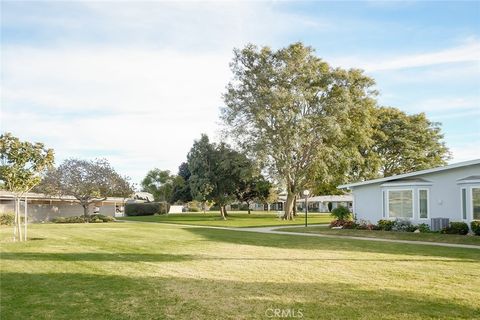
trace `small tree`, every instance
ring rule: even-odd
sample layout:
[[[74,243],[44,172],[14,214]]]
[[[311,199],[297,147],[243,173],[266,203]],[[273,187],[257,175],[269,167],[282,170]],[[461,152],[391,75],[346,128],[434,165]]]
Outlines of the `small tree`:
[[[141,184],[143,191],[151,193],[154,197],[155,201],[160,201],[171,202],[173,193],[175,176],[171,175],[170,170],[161,170],[156,168],[151,170],[150,170],[142,181]]]
[[[252,171],[251,165],[251,161],[242,154],[231,149],[224,143],[217,144],[211,143],[206,135],[202,135],[201,139],[195,142],[187,157],[188,161],[188,167],[191,173],[189,181],[193,197],[201,201],[212,201],[219,205],[222,219],[226,219],[227,214],[226,209],[226,205],[230,203],[236,198],[235,193],[239,188],[240,184],[250,176]]]
[[[15,215],[14,232],[14,241],[16,241],[17,232],[20,242],[22,239],[21,233],[20,204],[20,198],[26,193],[36,186],[41,180],[41,174],[54,164],[54,154],[53,149],[46,149],[42,143],[32,143],[20,140],[9,133],[5,133],[0,136],[0,179],[4,188],[14,194],[14,211]],[[27,241],[27,211],[25,211],[25,225],[24,240]]]
[[[236,196],[239,201],[247,204],[248,210],[248,214],[252,213],[251,212],[250,205],[253,201],[257,200],[263,203],[268,198],[270,191],[271,185],[269,181],[265,180],[263,176],[260,175],[251,177],[246,180],[239,183],[239,187],[236,192]]]
[[[69,195],[74,197],[82,206],[84,210],[84,215],[87,219],[89,215],[88,209],[90,205],[95,202],[104,201],[108,197],[121,197],[125,198],[129,196],[133,193],[133,188],[127,177],[122,177],[114,170],[106,159],[97,159],[92,161],[76,159],[67,159],[58,168],[49,170],[37,189],[47,194],[54,195],[65,196]]]
[[[348,208],[347,208],[343,206],[338,206],[338,207],[334,209],[331,211],[331,215],[337,219],[338,220],[347,221],[345,220],[350,220],[351,217],[351,213]]]

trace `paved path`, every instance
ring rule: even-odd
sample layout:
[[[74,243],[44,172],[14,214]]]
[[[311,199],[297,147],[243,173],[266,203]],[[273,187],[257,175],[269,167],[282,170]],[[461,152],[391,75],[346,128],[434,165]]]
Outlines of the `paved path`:
[[[351,239],[366,241],[372,241],[385,242],[396,243],[415,244],[437,246],[447,247],[476,249],[480,250],[480,246],[476,245],[460,244],[422,241],[404,240],[389,239],[377,238],[364,237],[350,236],[330,235],[314,233],[292,232],[280,231],[281,229],[286,228],[295,227],[293,226],[284,226],[280,227],[265,227],[243,228],[227,228],[230,230],[235,230],[244,229],[242,231],[258,232],[263,233],[274,234],[291,235],[304,236],[323,237],[328,238]]]
[[[399,243],[419,245],[425,245],[446,247],[476,249],[480,250],[480,246],[476,245],[458,244],[435,242],[421,241],[388,239],[364,237],[332,235],[313,233],[291,232],[282,231],[280,229],[296,227],[301,227],[301,225],[275,226],[263,227],[226,227],[210,226],[192,225],[184,224],[166,223],[160,222],[163,224],[182,227],[206,228],[236,231],[247,232],[255,232],[269,234],[291,235],[300,236],[320,237],[352,240],[371,241],[395,243]],[[328,226],[328,224],[312,224],[308,226]],[[131,222],[138,222],[136,221],[128,221]]]

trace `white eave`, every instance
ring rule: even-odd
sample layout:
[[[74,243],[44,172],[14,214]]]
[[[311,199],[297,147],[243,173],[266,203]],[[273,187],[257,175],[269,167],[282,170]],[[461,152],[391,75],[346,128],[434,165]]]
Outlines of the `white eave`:
[[[337,187],[340,189],[342,189],[354,187],[366,185],[391,181],[426,174],[463,167],[467,166],[476,165],[480,164],[480,159],[475,159],[473,160],[467,161],[434,168],[423,170],[413,172],[409,173],[391,176],[383,178],[376,179],[360,182],[341,185]]]

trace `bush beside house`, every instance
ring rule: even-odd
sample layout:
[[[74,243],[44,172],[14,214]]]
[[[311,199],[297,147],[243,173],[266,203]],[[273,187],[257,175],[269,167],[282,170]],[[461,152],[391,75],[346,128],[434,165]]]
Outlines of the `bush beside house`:
[[[165,202],[148,202],[146,203],[127,203],[125,206],[125,214],[128,216],[145,216],[157,214],[164,214],[168,213],[169,205]]]

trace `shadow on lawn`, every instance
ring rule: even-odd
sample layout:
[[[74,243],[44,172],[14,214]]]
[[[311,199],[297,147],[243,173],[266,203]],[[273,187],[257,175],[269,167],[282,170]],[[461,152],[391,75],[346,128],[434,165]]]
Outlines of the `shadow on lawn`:
[[[238,257],[227,257],[203,255],[159,254],[111,253],[48,253],[26,252],[19,252],[15,253],[2,253],[0,257],[4,260],[49,261],[95,261],[99,262],[106,261],[133,262],[177,262],[199,260],[208,260],[241,261],[310,261],[357,261],[380,262],[420,262],[429,261],[454,263],[452,262],[473,263],[478,263],[478,260],[466,259],[440,259],[436,258],[428,259],[382,258],[375,259],[351,258],[287,258],[283,257],[273,258],[249,258],[241,255]]]
[[[295,235],[264,234],[255,232],[236,231],[204,228],[191,228],[185,227],[185,229],[194,234],[201,236],[208,241],[223,242],[238,244],[278,248],[298,249],[307,250],[330,250],[361,252],[369,252],[391,254],[441,257],[450,258],[455,258],[476,261],[480,261],[480,250],[476,249],[472,249],[441,247],[416,244],[390,243],[349,239],[342,239],[323,237],[310,237]]]
[[[268,308],[289,309],[301,309],[305,319],[338,319],[427,318],[444,319],[477,317],[480,311],[478,306],[462,304],[460,299],[447,299],[412,291],[405,291],[386,289],[368,289],[356,285],[337,282],[311,283],[295,283],[247,282],[210,279],[202,279],[149,277],[110,276],[75,273],[4,273],[1,278],[2,282],[2,294],[1,298],[2,318],[9,319],[40,319],[44,318],[67,319],[257,319],[266,318],[266,312]]]

